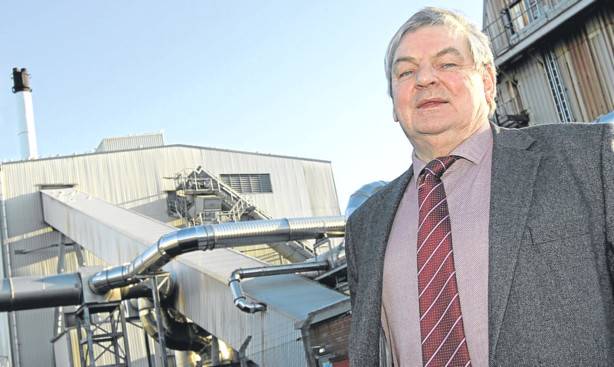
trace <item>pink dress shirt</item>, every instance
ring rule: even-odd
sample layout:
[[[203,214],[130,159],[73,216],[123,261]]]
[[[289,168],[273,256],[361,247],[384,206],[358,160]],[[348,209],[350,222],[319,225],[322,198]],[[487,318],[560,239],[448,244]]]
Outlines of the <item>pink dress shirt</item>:
[[[487,123],[450,153],[461,157],[442,176],[447,197],[451,220],[454,258],[460,301],[470,358],[474,367],[488,366],[488,234],[492,153],[492,132]],[[416,179],[427,162],[423,162],[412,154],[413,175],[396,213],[385,255],[382,300],[382,324],[397,367],[422,366],[422,358],[418,299],[416,250],[418,218],[418,195]]]

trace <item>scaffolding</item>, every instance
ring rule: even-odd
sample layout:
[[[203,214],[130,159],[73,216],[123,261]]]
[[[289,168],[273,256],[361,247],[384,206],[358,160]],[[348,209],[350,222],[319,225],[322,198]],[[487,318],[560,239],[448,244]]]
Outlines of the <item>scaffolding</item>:
[[[126,322],[123,308],[120,302],[113,302],[105,304],[85,304],[79,307],[75,313],[77,325],[77,331],[80,349],[79,351],[82,367],[130,367],[130,355],[125,333],[126,329]]]

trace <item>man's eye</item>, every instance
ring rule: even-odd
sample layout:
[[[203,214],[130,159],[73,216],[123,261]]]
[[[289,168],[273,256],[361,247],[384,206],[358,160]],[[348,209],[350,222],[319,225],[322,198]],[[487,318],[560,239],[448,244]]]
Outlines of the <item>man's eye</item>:
[[[446,63],[441,66],[445,69],[450,68],[452,68],[458,65],[454,63]]]
[[[408,70],[403,72],[402,71],[399,75],[399,78],[408,77],[412,75],[413,75],[414,71],[412,70]]]

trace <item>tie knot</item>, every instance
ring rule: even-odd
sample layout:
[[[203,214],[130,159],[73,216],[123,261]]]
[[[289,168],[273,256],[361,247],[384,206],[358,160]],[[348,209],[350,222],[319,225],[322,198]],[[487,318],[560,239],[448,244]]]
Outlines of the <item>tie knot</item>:
[[[423,171],[424,175],[428,174],[432,174],[438,178],[440,178],[443,174],[458,158],[457,156],[447,156],[438,158],[437,158],[429,162],[425,167]]]

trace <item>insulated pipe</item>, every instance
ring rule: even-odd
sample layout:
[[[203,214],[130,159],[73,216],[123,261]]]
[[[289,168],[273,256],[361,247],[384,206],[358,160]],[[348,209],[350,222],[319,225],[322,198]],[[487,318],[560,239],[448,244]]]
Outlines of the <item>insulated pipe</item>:
[[[28,277],[21,277],[0,279],[0,311],[12,311],[61,306],[81,304],[82,298],[82,288],[80,275],[77,272],[72,274],[61,274],[43,277],[38,276]]]
[[[151,285],[147,282],[140,282],[129,286],[120,288],[120,296],[122,300],[142,298],[143,297],[151,297],[152,293]],[[176,279],[171,278],[168,274],[164,276],[158,276],[159,280],[158,281],[158,292],[162,300],[165,300],[173,293],[176,282]]]
[[[168,348],[175,350],[195,352],[202,356],[210,358],[211,350],[211,338],[208,332],[196,324],[188,320],[177,312],[167,308],[162,308],[161,314],[165,343]],[[159,337],[159,331],[157,325],[153,302],[147,298],[139,298],[138,302],[139,316],[143,326],[146,333],[157,341]]]
[[[73,273],[69,274],[61,274],[41,277],[37,276],[29,277],[19,277],[0,279],[0,312],[35,309],[60,306],[79,305],[84,303],[82,278],[80,273]],[[140,298],[151,296],[151,289],[145,282],[123,287],[119,291],[121,300]],[[163,300],[173,293],[175,281],[167,276],[160,282],[159,292]]]
[[[97,294],[103,294],[112,289],[125,286],[139,282],[138,276],[157,271],[178,255],[198,250],[211,250],[217,248],[223,248],[299,240],[320,238],[326,235],[331,236],[343,236],[345,229],[345,221],[343,216],[294,218],[212,224],[181,229],[161,237],[159,241],[140,255],[131,263],[104,270],[91,277],[89,283],[90,289]]]
[[[254,268],[238,269],[234,271],[229,278],[228,283],[234,298],[234,303],[236,307],[245,312],[252,313],[266,311],[266,305],[259,303],[252,303],[247,301],[242,289],[240,282],[242,278],[250,278],[286,274],[291,274],[301,272],[327,270],[331,267],[327,261],[317,262],[281,265],[275,266]]]

